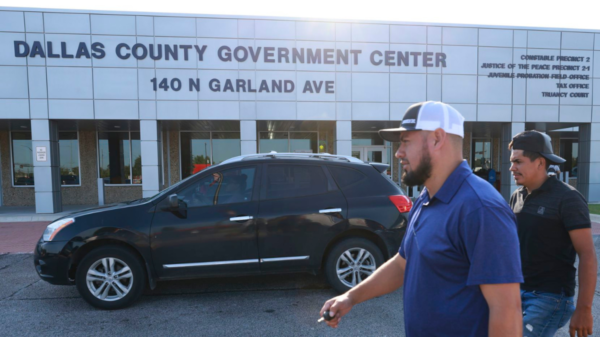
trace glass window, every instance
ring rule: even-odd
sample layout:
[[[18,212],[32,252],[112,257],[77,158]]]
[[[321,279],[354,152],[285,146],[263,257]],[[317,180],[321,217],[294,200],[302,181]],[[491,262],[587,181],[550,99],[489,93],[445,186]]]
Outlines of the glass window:
[[[219,164],[227,159],[241,155],[241,151],[240,132],[212,132],[212,143],[213,165]]]
[[[318,149],[317,132],[290,132],[290,152],[295,153],[319,153]]]
[[[61,185],[79,185],[80,183],[79,151],[78,140],[78,132],[59,132],[59,143],[60,167]]]
[[[184,179],[212,165],[218,164],[227,159],[237,156],[241,154],[240,132],[181,132],[181,148],[182,178]]]
[[[365,146],[380,145],[384,145],[384,141],[377,132],[352,132],[352,146]]]
[[[181,132],[181,152],[182,174],[182,178],[184,179],[189,176],[198,172],[211,165],[211,155],[210,136],[210,132]]]
[[[34,177],[31,132],[11,132],[12,146],[13,174],[13,180],[14,186],[34,186]]]
[[[204,178],[178,192],[178,198],[184,203],[186,207],[199,207],[220,204],[227,204],[251,201],[252,197],[255,167],[245,167],[226,170],[220,172],[216,172]]]
[[[318,166],[300,165],[293,166],[291,165],[269,165],[267,171],[266,191],[264,196],[266,199],[287,198],[320,194],[328,192],[328,180],[322,168]]]
[[[260,132],[259,147],[259,153],[268,153],[272,151],[275,151],[279,153],[284,153],[289,151],[289,137],[288,132]]]
[[[99,177],[104,179],[105,184],[142,184],[141,163],[141,155],[140,132],[98,132],[99,144]],[[132,157],[134,158],[132,167]]]

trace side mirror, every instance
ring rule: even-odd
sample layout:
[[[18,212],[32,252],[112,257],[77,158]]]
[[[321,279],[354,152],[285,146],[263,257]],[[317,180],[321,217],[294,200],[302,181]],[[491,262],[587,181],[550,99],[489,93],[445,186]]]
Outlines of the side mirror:
[[[177,194],[173,194],[168,197],[169,203],[170,208],[173,209],[178,209],[179,207],[179,200]]]

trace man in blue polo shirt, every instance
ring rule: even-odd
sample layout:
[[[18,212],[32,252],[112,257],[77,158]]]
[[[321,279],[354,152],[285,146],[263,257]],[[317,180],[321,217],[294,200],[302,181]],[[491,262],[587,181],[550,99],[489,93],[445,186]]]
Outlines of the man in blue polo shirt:
[[[403,118],[400,128],[379,130],[381,137],[389,141],[401,143],[396,155],[401,161],[403,172],[402,181],[409,186],[424,185],[424,189],[412,208],[406,233],[398,253],[364,281],[346,293],[327,301],[321,310],[321,316],[327,309],[333,317],[327,324],[335,328],[354,305],[391,292],[403,286],[406,336],[522,336],[522,318],[519,283],[523,282],[515,217],[506,202],[488,182],[474,175],[462,155],[464,117],[449,105],[439,102],[422,102],[409,107]]]

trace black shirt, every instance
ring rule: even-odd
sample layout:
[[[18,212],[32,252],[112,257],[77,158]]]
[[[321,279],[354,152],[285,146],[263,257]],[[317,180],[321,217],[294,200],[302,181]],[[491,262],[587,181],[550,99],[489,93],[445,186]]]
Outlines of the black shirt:
[[[512,194],[510,201],[510,206],[516,215],[524,282],[520,288],[524,290],[531,291],[536,290],[559,294],[564,291],[565,295],[570,296],[574,295],[576,269],[574,265],[576,253],[568,232],[572,230],[591,227],[587,203],[584,197],[575,189],[557,179],[548,178],[541,187],[528,194],[526,187],[521,187]]]

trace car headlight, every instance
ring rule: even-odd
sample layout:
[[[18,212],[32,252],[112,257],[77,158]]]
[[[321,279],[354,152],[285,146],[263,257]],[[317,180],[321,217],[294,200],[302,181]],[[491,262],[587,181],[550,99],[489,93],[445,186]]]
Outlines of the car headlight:
[[[47,227],[43,235],[43,241],[52,241],[58,232],[67,226],[75,222],[75,218],[64,218],[66,219],[61,219],[51,223]]]

